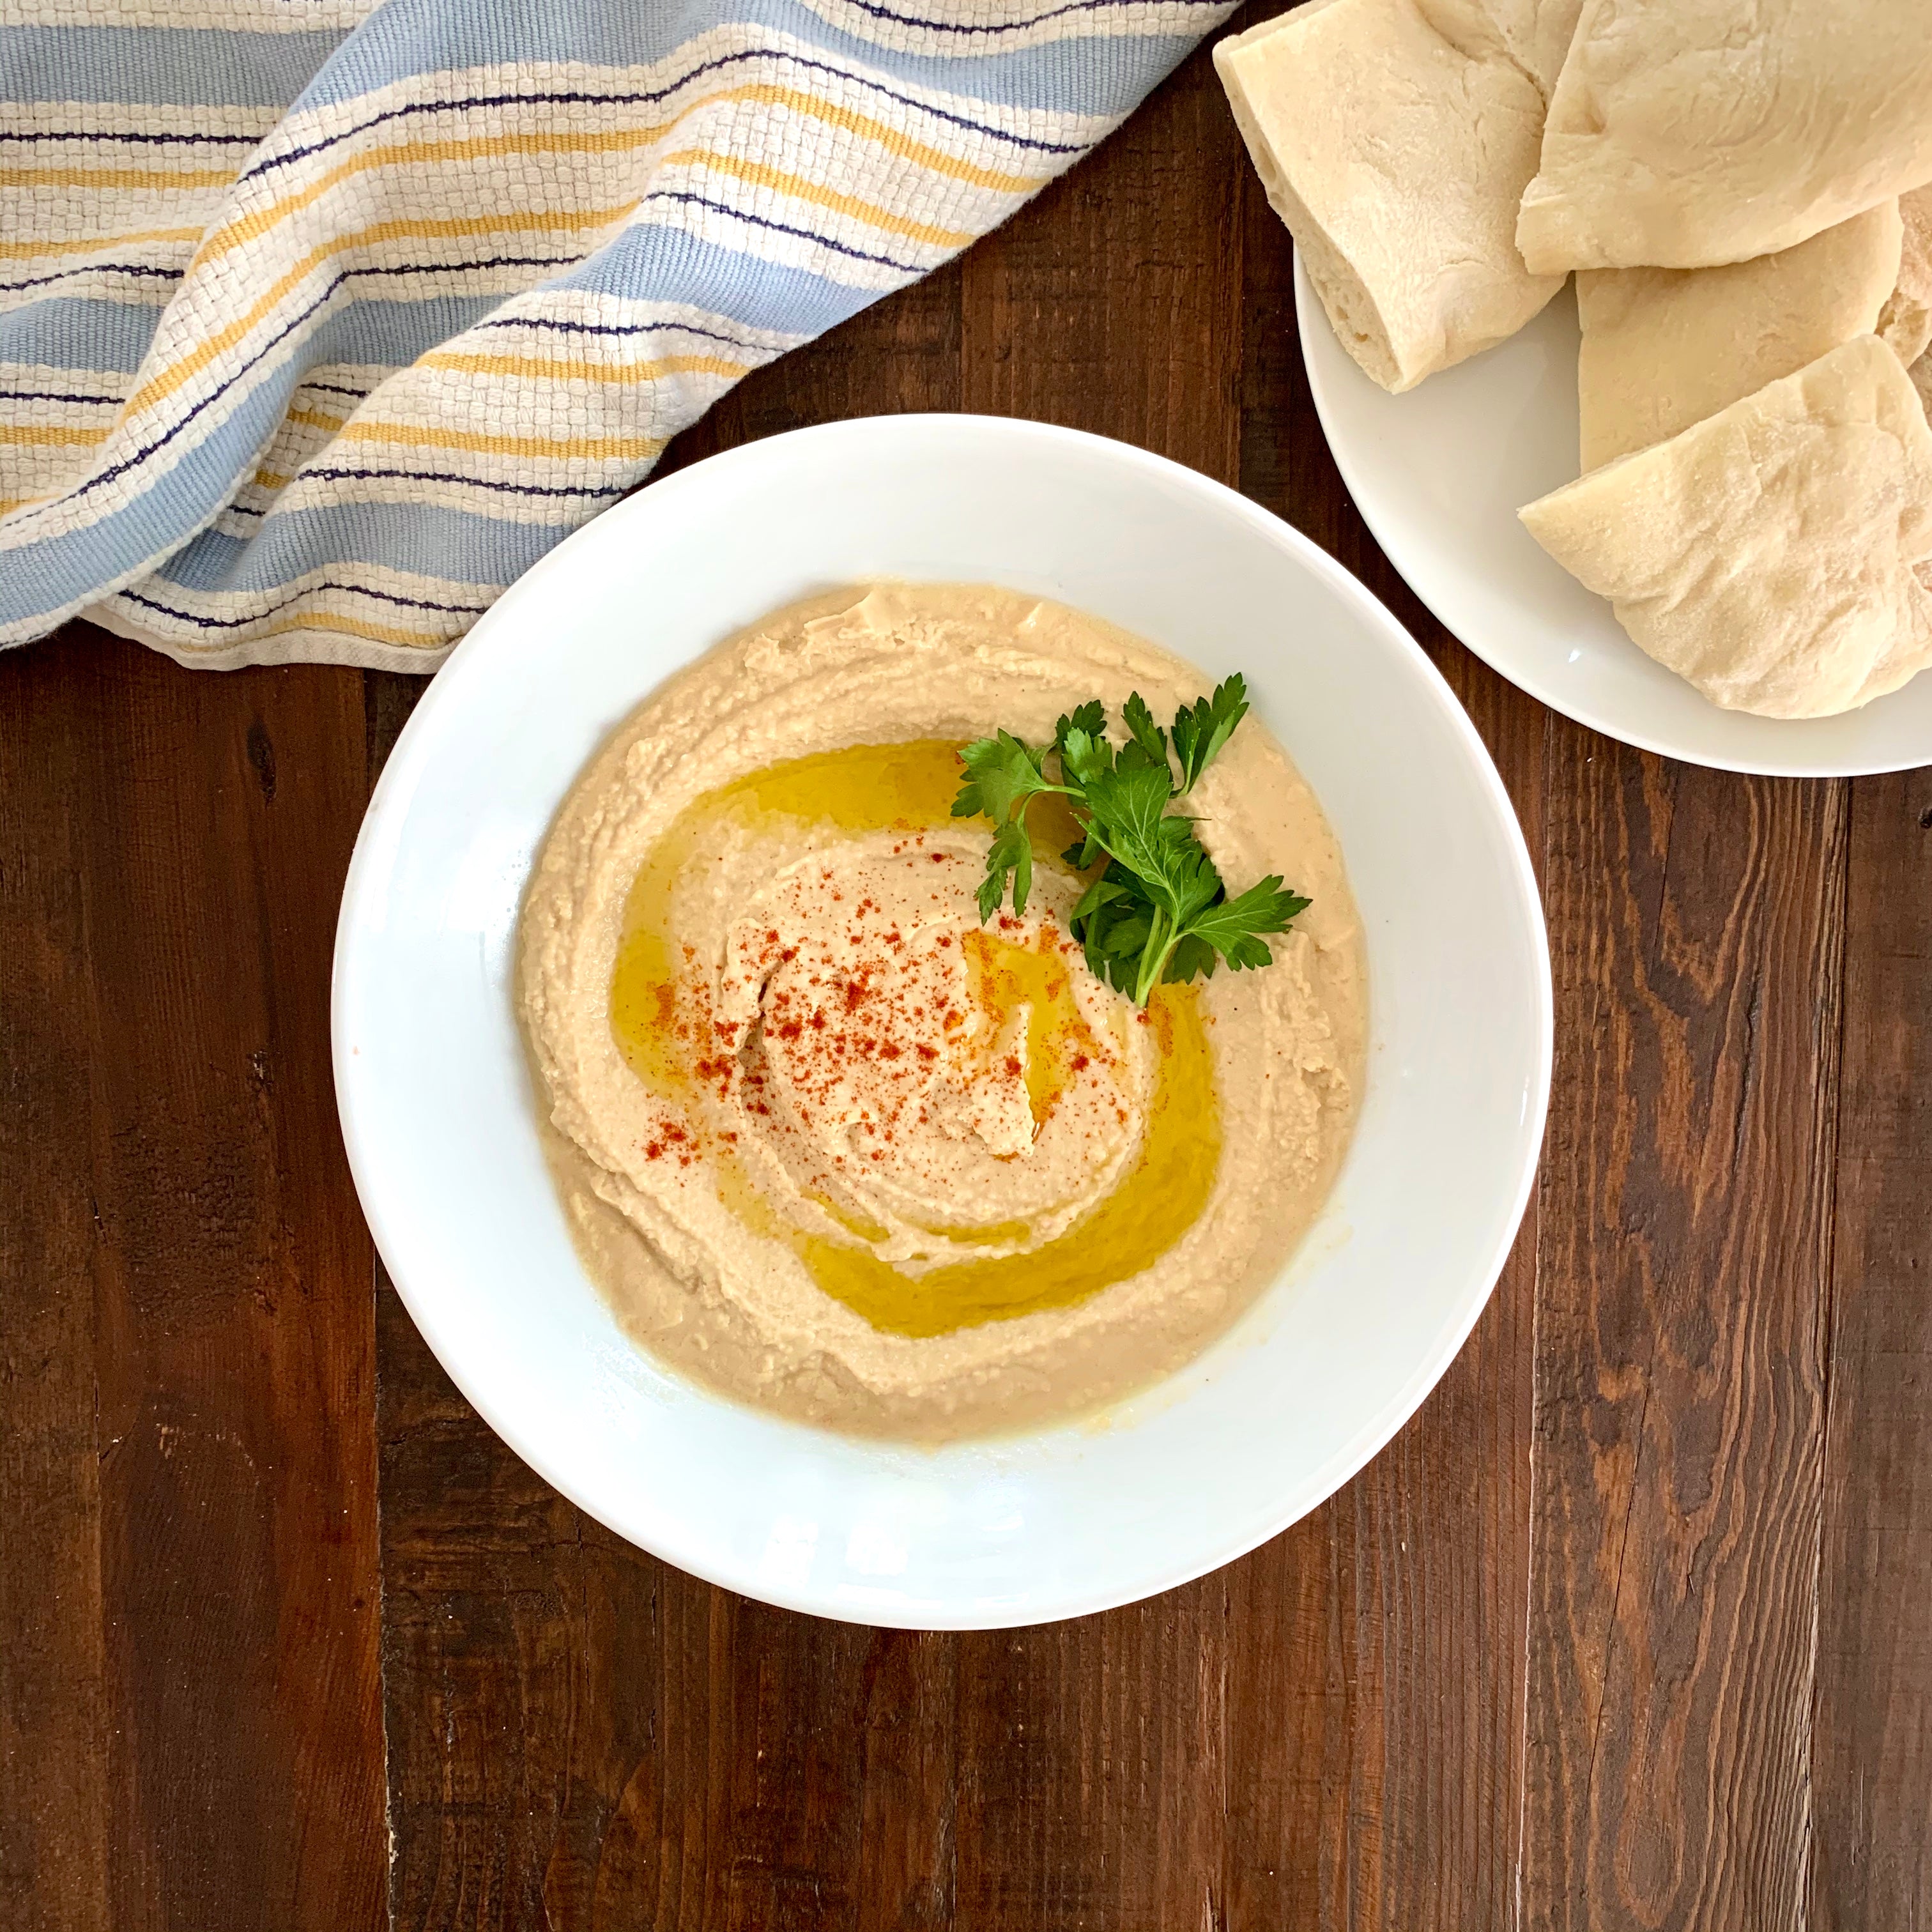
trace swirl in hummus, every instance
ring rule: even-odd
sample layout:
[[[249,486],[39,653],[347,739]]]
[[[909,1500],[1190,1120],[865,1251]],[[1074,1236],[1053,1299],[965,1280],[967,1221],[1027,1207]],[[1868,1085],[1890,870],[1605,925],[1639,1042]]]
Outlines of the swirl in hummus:
[[[561,1196],[585,1262],[633,1338],[665,1363],[737,1397],[821,1426],[922,1439],[988,1432],[1072,1415],[1137,1390],[1198,1351],[1276,1270],[1318,1210],[1348,1139],[1361,1079],[1365,979],[1359,932],[1339,851],[1315,798],[1252,719],[1190,796],[1199,837],[1234,891],[1272,872],[1312,900],[1266,968],[1159,988],[1144,1012],[1092,976],[1066,923],[1083,883],[1058,855],[1074,838],[1070,816],[1034,808],[1035,884],[1025,914],[981,923],[975,902],[991,832],[983,820],[952,819],[960,744],[999,724],[1043,742],[1062,711],[1097,696],[1114,716],[1131,690],[1162,715],[1201,694],[1208,680],[1154,646],[1067,608],[984,586],[881,585],[820,597],[775,614],[672,680],[626,721],[567,800],[542,855],[523,912],[519,994]]]

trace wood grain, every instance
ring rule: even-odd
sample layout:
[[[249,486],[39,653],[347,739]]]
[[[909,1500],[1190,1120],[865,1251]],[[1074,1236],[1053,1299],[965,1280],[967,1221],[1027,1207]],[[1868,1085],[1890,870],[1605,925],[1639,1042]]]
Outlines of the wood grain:
[[[1932,772],[1861,779],[1852,786],[1845,926],[1843,1067],[1836,1148],[1836,1200],[1815,1732],[1809,1752],[1814,1804],[1810,1922],[1822,1932],[1932,1923]]]
[[[1204,47],[1188,60],[1107,142],[1096,158],[1050,185],[1022,214],[983,239],[962,259],[962,406],[970,411],[1061,423],[1141,445],[1231,484],[1238,472],[1243,151]]]
[[[1527,1924],[1588,1928],[1802,1925],[1824,1410],[1822,1349],[1834,1129],[1846,823],[1844,787],[1742,778],[1661,762],[1553,723],[1551,769],[1567,773],[1566,797],[1552,800],[1546,864],[1561,1051],[1543,1167],[1537,1368],[1536,1484],[1523,1914]]]
[[[4,1576],[4,1842],[0,1912],[8,1925],[296,1928],[372,1922],[383,1904],[370,1257],[340,1155],[328,1070],[326,989],[334,908],[363,794],[362,699],[353,680],[322,670],[189,678],[154,655],[81,628],[0,661],[6,724],[0,769],[8,1075],[4,1432],[10,1517]]]
[[[816,1623],[720,1592],[655,1562],[573,1511],[505,1450],[446,1382],[390,1291],[381,1304],[386,1633],[397,1924],[589,1928],[952,1924],[944,1750],[952,1702],[951,1640]]]
[[[109,1924],[106,1735],[113,1704],[107,1681],[100,1543],[100,1490],[94,1391],[96,1210],[92,1183],[93,1120],[86,1072],[95,1037],[84,866],[86,819],[70,806],[74,776],[94,760],[86,705],[40,707],[36,654],[0,658],[0,944],[9,962],[0,979],[0,1284],[6,1300],[0,1340],[0,1487],[7,1517],[0,1544],[0,1918],[38,1932],[104,1932]]]

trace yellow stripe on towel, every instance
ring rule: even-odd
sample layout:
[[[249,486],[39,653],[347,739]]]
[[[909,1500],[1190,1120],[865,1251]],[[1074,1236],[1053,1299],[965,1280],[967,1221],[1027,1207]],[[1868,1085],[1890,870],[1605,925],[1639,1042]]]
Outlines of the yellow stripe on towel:
[[[297,616],[249,632],[233,641],[242,644],[304,629],[318,629],[340,633],[371,641],[400,644],[424,650],[440,649],[454,640],[451,638],[412,632],[328,612],[321,612],[304,616]]]
[[[763,164],[695,148],[665,156],[666,164],[694,165],[859,219],[878,229],[936,247],[962,248],[976,238],[974,232],[944,229],[910,220],[855,197]]]
[[[136,169],[0,169],[0,188],[68,187],[105,190],[116,189],[157,191],[176,189],[223,188],[236,179],[236,171],[209,170],[146,171]]]
[[[29,446],[92,446],[104,441],[109,432],[106,429],[71,428],[62,426],[32,424],[10,424],[0,423],[0,444]]]
[[[656,381],[668,376],[686,374],[712,374],[734,380],[750,374],[754,366],[708,355],[674,356],[633,364],[601,363],[578,359],[553,360],[536,357],[438,352],[421,356],[415,366],[499,377],[544,380],[578,380],[622,384]],[[292,411],[291,420],[310,419]]]
[[[869,140],[901,159],[968,185],[1018,196],[1031,194],[1051,178],[992,170],[946,154],[885,123],[795,88],[768,84],[754,84],[705,94],[662,122],[627,130],[580,133],[557,130],[403,142],[371,150],[337,164],[310,183],[263,208],[238,217],[208,236],[196,260],[210,260],[265,233],[345,180],[386,166],[469,163],[503,155],[621,153],[651,146],[706,107],[736,102],[782,106]]]
[[[194,226],[130,232],[117,236],[82,238],[60,241],[0,242],[0,260],[32,260],[45,256],[106,250],[155,241],[193,242],[202,232]]]
[[[129,399],[125,412],[130,416],[166,398],[206,365],[239,340],[313,270],[334,256],[361,246],[398,239],[452,238],[488,234],[575,230],[608,226],[626,218],[636,206],[634,201],[613,208],[576,212],[552,212],[440,220],[390,220],[337,237],[312,250],[282,274],[242,316],[206,339],[182,360],[156,374]]]
[[[441,448],[487,454],[553,459],[609,461],[642,461],[656,456],[664,446],[667,438],[558,438],[501,436],[421,424],[351,421],[341,430],[340,440],[381,442],[410,447]]]

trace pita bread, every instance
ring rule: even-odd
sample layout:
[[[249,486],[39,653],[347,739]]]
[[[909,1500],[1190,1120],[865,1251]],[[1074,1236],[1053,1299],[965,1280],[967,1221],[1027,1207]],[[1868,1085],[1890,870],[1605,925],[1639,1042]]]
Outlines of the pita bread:
[[[1544,114],[1544,94],[1489,8],[1465,0],[1321,0],[1217,44],[1214,57],[1250,155],[1274,208],[1289,227],[1338,337],[1362,368],[1382,386],[1396,392],[1513,334],[1546,304],[1562,277],[1529,275],[1514,246],[1515,206],[1537,164]],[[1529,56],[1561,26],[1563,9],[1511,0],[1513,27]]]
[[[1909,368],[1916,362],[1932,344],[1932,185],[1899,198],[1903,232],[1900,271],[1894,292],[1880,315],[1877,332]]]
[[[1453,46],[1472,60],[1502,56],[1523,70],[1534,82],[1546,104],[1571,44],[1582,0],[1418,0],[1418,8],[1426,20]]]
[[[1693,268],[1739,262],[1786,249],[1876,204],[1932,181],[1932,25],[1922,0],[1588,0],[1551,100],[1539,167],[1524,196],[1516,238],[1532,272],[1644,266]]]
[[[1670,436],[1777,380],[1792,374],[1852,337],[1873,332],[1899,282],[1903,230],[1898,202],[1889,201],[1786,250],[1743,263],[1696,270],[1643,268],[1586,271],[1577,276],[1577,301],[1582,334],[1579,362],[1580,455],[1584,471]]]
[[[1912,568],[1932,555],[1932,428],[1897,357],[1874,335],[1863,335],[1664,442],[1625,457],[1524,508],[1522,519],[1544,548],[1590,589],[1611,599],[1619,620],[1639,646],[1722,706],[1778,717],[1823,716],[1854,708],[1900,686],[1932,659],[1932,596]]]

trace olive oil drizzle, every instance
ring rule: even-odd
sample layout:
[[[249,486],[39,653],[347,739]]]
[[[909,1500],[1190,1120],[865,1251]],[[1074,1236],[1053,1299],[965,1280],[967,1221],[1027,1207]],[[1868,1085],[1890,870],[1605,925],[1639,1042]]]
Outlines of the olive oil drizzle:
[[[1147,1268],[1180,1240],[1207,1206],[1220,1161],[1221,1132],[1211,1052],[1194,986],[1161,987],[1139,1020],[1154,1031],[1157,1066],[1149,1119],[1131,1166],[1111,1192],[1063,1234],[1026,1252],[940,1262],[918,1271],[899,1268],[863,1245],[866,1230],[842,1211],[836,1216],[858,1238],[850,1245],[786,1224],[728,1148],[712,1154],[724,1203],[755,1233],[790,1245],[820,1288],[883,1331],[920,1339],[1080,1302]],[[789,819],[848,832],[902,831],[910,836],[947,826],[960,772],[952,742],[928,740],[886,746],[860,746],[776,764],[701,796],[681,813],[641,865],[630,894],[610,992],[612,1031],[628,1065],[654,1094],[682,1102],[703,1078],[691,1026],[680,1023],[680,980],[689,969],[669,926],[672,894],[682,869],[706,851],[722,821]],[[1094,1046],[1068,980],[1071,964],[1058,950],[1023,948],[985,928],[969,928],[963,938],[976,998],[992,1019],[1028,1006],[1028,1097],[1036,1122],[1047,1118],[1068,1078],[1072,1056]],[[1058,868],[1078,830],[1058,800],[1040,800],[1032,816],[1039,863]],[[950,1227],[927,1231],[958,1247],[1012,1240],[1024,1226],[1007,1222],[982,1228]]]

